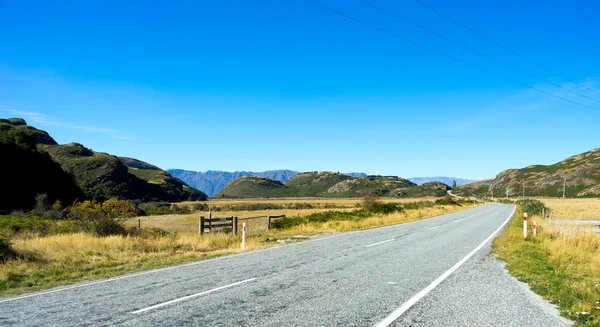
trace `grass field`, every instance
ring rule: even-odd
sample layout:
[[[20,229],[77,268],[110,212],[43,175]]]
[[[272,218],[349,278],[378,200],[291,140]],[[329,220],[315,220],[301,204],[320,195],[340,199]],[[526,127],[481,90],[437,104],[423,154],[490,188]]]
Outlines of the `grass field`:
[[[505,232],[494,241],[494,248],[499,258],[507,262],[507,268],[513,276],[529,284],[534,291],[559,306],[562,315],[577,322],[581,326],[600,326],[600,234],[559,229],[555,224],[551,224],[540,215],[530,215],[529,222],[535,220],[538,226],[538,237],[523,238],[522,211],[518,210]],[[600,204],[599,199],[566,199],[564,206],[561,199],[541,199],[551,209],[550,218],[559,220],[573,220],[598,219]]]
[[[600,220],[600,200],[595,198],[589,198],[587,199],[565,199],[564,206],[562,199],[540,199],[544,204],[552,209],[550,217],[551,219],[562,220]]]
[[[222,233],[213,233],[202,236],[198,235],[198,217],[202,213],[197,213],[190,215],[173,215],[142,217],[142,230],[137,232],[137,236],[119,236],[97,237],[83,233],[57,235],[44,237],[13,238],[12,247],[21,258],[8,260],[0,265],[0,295],[16,294],[89,280],[119,275],[132,272],[210,258],[217,256],[240,252],[241,236]],[[283,229],[273,229],[268,232],[250,234],[247,243],[247,250],[263,248],[281,245],[277,241],[293,242],[300,241],[308,236],[319,234],[370,228],[412,221],[468,208],[472,206],[436,206],[407,210],[386,215],[373,214],[360,219],[338,220],[309,223]],[[241,218],[251,216],[285,214],[291,216],[303,216],[332,209],[319,208],[315,209],[252,211],[242,212],[216,212],[213,217],[237,215]],[[346,199],[334,200],[337,206],[347,202],[348,207],[334,210],[339,211],[353,210],[358,200],[350,202]],[[130,226],[137,226],[137,218],[129,221]],[[167,232],[158,232],[152,229],[159,229]],[[293,238],[301,234],[303,238]]]

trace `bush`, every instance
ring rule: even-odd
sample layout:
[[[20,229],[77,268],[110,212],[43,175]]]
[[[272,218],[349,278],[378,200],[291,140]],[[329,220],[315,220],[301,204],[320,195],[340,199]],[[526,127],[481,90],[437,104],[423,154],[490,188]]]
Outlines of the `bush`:
[[[400,211],[404,210],[403,209],[402,207],[394,203],[383,203],[376,206],[370,210],[370,212],[378,214],[391,214]]]
[[[4,262],[7,260],[12,259],[16,257],[16,253],[15,252],[12,248],[10,242],[10,240],[4,235],[0,234],[0,262]]]
[[[101,204],[91,201],[87,201],[76,204],[69,209],[68,217],[74,220],[78,220],[82,225],[85,230],[98,236],[105,236],[117,234],[124,234],[125,230],[122,224],[126,220],[137,215],[138,212],[132,202],[125,200],[110,199]]]
[[[525,212],[529,214],[527,215],[541,215],[544,210],[546,214],[549,213],[550,209],[545,206],[541,201],[532,199],[525,199],[523,200],[519,200],[515,203],[519,205],[520,205],[524,213]]]
[[[460,203],[456,201],[456,199],[450,196],[446,196],[444,197],[436,200],[435,203],[437,205],[452,205],[461,206],[461,204]]]
[[[362,208],[367,211],[371,210],[378,206],[383,204],[383,202],[381,201],[379,196],[375,194],[371,194],[371,195],[364,196],[362,202]]]

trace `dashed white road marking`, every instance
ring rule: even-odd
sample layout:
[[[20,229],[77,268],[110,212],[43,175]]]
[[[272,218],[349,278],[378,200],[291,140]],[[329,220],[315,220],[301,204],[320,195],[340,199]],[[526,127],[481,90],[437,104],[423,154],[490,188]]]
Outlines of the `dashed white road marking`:
[[[367,248],[378,245],[393,241],[394,241],[394,239],[390,239],[388,240],[372,244],[365,246],[365,248]]]
[[[172,304],[175,303],[193,298],[208,294],[217,291],[235,286],[256,280],[256,278],[249,279],[230,284],[213,289],[198,293],[186,296],[176,299],[158,304],[148,307],[134,311],[130,312],[130,314],[136,314],[141,313]]]

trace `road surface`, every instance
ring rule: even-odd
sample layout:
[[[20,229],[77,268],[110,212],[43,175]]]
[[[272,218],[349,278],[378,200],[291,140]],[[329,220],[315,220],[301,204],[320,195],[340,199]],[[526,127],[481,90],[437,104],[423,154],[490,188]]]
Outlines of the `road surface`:
[[[8,298],[0,298],[0,326],[309,326],[561,326],[569,323],[557,316],[556,311],[503,271],[502,264],[488,255],[491,241],[515,210],[513,205],[488,204],[466,210],[416,222],[356,232],[334,234],[291,245],[251,252],[162,269]]]

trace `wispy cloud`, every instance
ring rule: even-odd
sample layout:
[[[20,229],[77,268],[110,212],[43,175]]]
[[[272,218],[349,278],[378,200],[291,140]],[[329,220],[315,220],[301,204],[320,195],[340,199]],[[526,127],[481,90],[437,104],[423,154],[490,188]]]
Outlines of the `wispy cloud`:
[[[119,139],[134,139],[133,137],[129,136],[111,128],[101,127],[89,125],[80,125],[62,121],[58,121],[51,117],[47,115],[42,113],[25,111],[19,110],[7,109],[9,110],[4,110],[12,113],[18,116],[23,117],[27,120],[41,125],[61,127],[66,128],[78,130],[85,132],[92,133],[104,134],[111,137]]]

